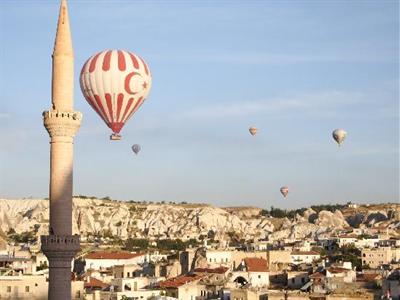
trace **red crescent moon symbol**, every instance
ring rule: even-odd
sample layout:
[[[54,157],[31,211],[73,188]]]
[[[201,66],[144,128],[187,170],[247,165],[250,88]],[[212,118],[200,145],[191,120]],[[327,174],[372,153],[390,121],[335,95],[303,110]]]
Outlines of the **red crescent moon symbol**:
[[[138,94],[134,92],[130,89],[130,82],[132,77],[136,75],[139,75],[140,77],[140,74],[136,72],[132,72],[128,74],[125,79],[125,83],[124,86],[127,93],[133,95]]]

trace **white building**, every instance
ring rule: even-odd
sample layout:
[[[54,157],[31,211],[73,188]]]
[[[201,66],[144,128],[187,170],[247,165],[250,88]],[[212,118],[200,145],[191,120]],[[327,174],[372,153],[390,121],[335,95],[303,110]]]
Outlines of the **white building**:
[[[354,244],[357,248],[361,249],[366,248],[372,248],[376,247],[377,244],[378,246],[380,239],[378,238],[369,238],[367,239],[360,239],[354,242]]]
[[[257,241],[246,245],[246,250],[249,251],[266,251],[268,248],[268,242],[266,241]]]
[[[146,255],[143,253],[116,252],[115,252],[93,252],[86,255],[85,258],[86,265],[85,266],[85,270],[92,269],[96,270],[108,268],[112,267],[116,265],[134,265],[143,264],[145,261]]]
[[[216,267],[220,265],[230,265],[232,260],[232,251],[211,250],[207,250],[206,253],[206,259],[210,266],[215,267]]]
[[[308,272],[288,271],[287,274],[287,286],[291,289],[298,289],[304,286],[309,280]]]
[[[47,276],[43,275],[21,275],[19,276],[0,276],[0,299],[17,300],[47,299],[48,291],[48,287]],[[71,281],[71,295],[73,300],[80,300],[84,299],[84,295],[83,281]]]
[[[340,235],[338,238],[338,243],[339,247],[341,247],[347,245],[353,244],[354,245],[358,240],[358,236],[354,234],[349,234],[351,235]]]
[[[293,251],[291,254],[292,263],[295,264],[303,264],[301,263],[311,264],[312,262],[317,260],[320,259],[320,255],[318,252],[312,251]]]
[[[269,277],[268,262],[266,259],[260,258],[250,257],[252,258],[245,258],[242,263],[240,267],[241,272],[248,272],[244,278],[248,277],[248,282],[254,287],[269,287]]]

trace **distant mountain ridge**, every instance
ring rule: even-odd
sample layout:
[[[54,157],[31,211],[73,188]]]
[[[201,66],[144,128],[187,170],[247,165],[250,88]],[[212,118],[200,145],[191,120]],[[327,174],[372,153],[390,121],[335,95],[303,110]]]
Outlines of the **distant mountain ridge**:
[[[130,237],[156,239],[160,238],[181,239],[199,238],[201,236],[223,241],[230,239],[233,235],[241,239],[265,239],[274,240],[303,238],[309,236],[323,236],[333,230],[357,227],[385,226],[394,231],[400,233],[400,204],[388,204],[364,205],[356,208],[348,207],[333,212],[322,210],[317,213],[310,208],[297,215],[292,219],[284,218],[275,218],[261,215],[262,209],[255,207],[233,207],[221,208],[205,204],[148,204],[89,198],[73,198],[73,232],[85,236],[91,235],[106,236],[117,236],[123,239]],[[37,235],[47,234],[49,218],[49,201],[42,199],[20,199],[16,200],[0,199],[0,232],[8,233],[11,229],[17,233],[32,231]]]

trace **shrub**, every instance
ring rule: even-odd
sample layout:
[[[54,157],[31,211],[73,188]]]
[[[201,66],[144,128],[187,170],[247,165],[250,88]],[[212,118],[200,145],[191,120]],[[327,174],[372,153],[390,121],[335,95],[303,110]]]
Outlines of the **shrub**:
[[[29,231],[25,231],[20,234],[15,233],[10,235],[10,238],[14,241],[18,243],[31,243],[36,242],[36,237],[34,233]]]
[[[125,243],[125,245],[124,249],[127,250],[132,251],[136,249],[144,250],[148,248],[149,244],[149,241],[146,239],[138,239],[128,238]]]

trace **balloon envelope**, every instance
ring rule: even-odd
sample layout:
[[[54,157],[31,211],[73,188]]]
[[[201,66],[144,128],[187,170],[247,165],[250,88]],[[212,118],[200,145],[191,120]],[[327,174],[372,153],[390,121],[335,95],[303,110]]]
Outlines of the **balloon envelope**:
[[[83,66],[80,76],[80,84],[83,95],[89,104],[111,130],[114,134],[118,134],[126,123],[139,108],[145,100],[151,88],[152,79],[150,71],[144,60],[138,56],[130,52],[122,50],[105,50],[90,57]]]
[[[280,190],[281,194],[285,197],[288,195],[289,189],[288,187],[284,186],[285,187],[281,187]]]
[[[255,127],[250,127],[249,130],[250,134],[253,136],[257,134],[258,129]]]
[[[332,135],[334,139],[338,144],[340,146],[344,141],[347,135],[347,132],[345,130],[341,129],[337,129],[332,132]]]
[[[137,144],[134,144],[132,147],[132,151],[136,154],[138,154],[140,152],[141,148],[141,146]]]

